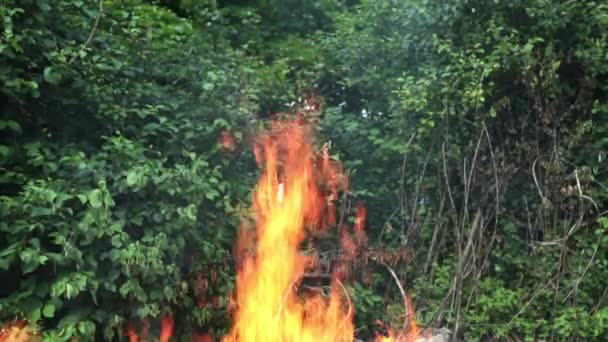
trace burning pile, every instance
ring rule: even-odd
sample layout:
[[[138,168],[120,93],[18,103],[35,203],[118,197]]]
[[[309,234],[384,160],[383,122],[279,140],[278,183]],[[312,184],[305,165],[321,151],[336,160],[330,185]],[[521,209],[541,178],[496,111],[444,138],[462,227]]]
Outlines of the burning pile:
[[[262,167],[263,171],[254,194],[253,207],[255,218],[255,230],[243,229],[238,241],[237,256],[241,262],[237,276],[236,309],[232,331],[223,338],[223,342],[274,341],[354,341],[354,329],[352,321],[354,311],[341,280],[347,265],[341,265],[333,275],[330,296],[315,294],[302,298],[296,290],[306,271],[314,267],[318,261],[314,256],[306,256],[299,249],[308,231],[313,233],[335,223],[335,203],[338,191],[346,189],[346,181],[338,165],[330,161],[326,149],[319,158],[313,150],[308,127],[304,124],[288,121],[274,123],[269,134],[261,137],[255,152],[257,161]],[[343,249],[346,255],[354,256],[354,250],[366,242],[363,230],[365,210],[360,206],[353,235],[342,229]],[[410,341],[418,338],[417,328],[409,330],[413,333],[389,337],[378,337],[378,341]]]

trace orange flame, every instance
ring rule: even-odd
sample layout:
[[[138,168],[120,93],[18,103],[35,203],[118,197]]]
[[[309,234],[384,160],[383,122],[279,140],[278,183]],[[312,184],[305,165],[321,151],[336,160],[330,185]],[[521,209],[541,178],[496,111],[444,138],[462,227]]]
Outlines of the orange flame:
[[[128,337],[129,341],[130,342],[138,342],[139,338],[136,332],[136,330],[135,325],[131,322],[129,322],[126,327],[124,335]]]
[[[0,342],[29,342],[42,341],[40,334],[29,327],[27,321],[22,319],[16,319],[3,325],[0,329]]]
[[[213,342],[214,340],[213,336],[207,333],[194,333],[192,337],[192,342]]]
[[[222,132],[221,132],[218,138],[218,142],[220,147],[222,151],[227,152],[232,152],[236,149],[236,145],[235,140],[232,134],[228,131],[224,131]]]
[[[305,237],[306,228],[318,229],[327,204],[319,183],[329,183],[335,181],[323,177],[333,174],[333,170],[322,170],[328,163],[316,163],[306,126],[291,122],[283,123],[274,122],[272,134],[261,137],[261,146],[255,150],[258,162],[265,167],[254,195],[253,210],[255,214],[257,239],[255,255],[244,254],[242,267],[237,276],[237,308],[234,318],[234,325],[229,335],[223,338],[223,342],[250,341],[352,341],[354,336],[351,307],[344,302],[339,280],[334,278],[330,298],[324,298],[320,293],[302,301],[294,290],[302,278],[305,270],[311,263],[311,258],[299,253],[299,247]],[[247,238],[252,235],[245,233],[240,236],[238,250],[250,250],[251,243]]]
[[[171,337],[172,337],[174,329],[174,321],[172,316],[170,315],[166,315],[162,317],[161,322],[161,332],[159,340],[161,342],[168,342]]]
[[[255,215],[255,232],[242,228],[237,245],[237,256],[242,263],[237,276],[236,307],[232,331],[223,338],[222,342],[277,341],[303,342],[322,341],[354,341],[353,312],[350,302],[345,303],[344,289],[340,281],[349,274],[348,263],[354,259],[358,250],[367,243],[364,231],[366,210],[362,204],[357,204],[353,235],[341,227],[343,254],[343,263],[337,266],[333,279],[329,299],[315,293],[305,299],[299,297],[295,289],[302,279],[306,268],[319,263],[315,257],[307,257],[298,250],[305,237],[307,228],[314,231],[336,223],[335,206],[339,189],[345,190],[347,181],[337,164],[330,162],[327,146],[323,149],[320,159],[315,156],[306,124],[293,122],[273,122],[271,133],[261,137],[259,146],[255,150],[256,159],[264,169],[253,198],[253,211]],[[408,334],[399,334],[377,339],[377,341],[412,341],[420,334],[412,318],[407,325]]]
[[[389,328],[388,334],[390,336],[377,336],[374,342],[423,342],[431,339],[431,336],[427,336],[427,338],[421,338],[421,333],[420,329],[417,324],[413,314],[414,311],[412,301],[410,296],[406,294],[406,299],[404,304],[407,311],[405,319],[403,326],[403,331],[397,332]]]

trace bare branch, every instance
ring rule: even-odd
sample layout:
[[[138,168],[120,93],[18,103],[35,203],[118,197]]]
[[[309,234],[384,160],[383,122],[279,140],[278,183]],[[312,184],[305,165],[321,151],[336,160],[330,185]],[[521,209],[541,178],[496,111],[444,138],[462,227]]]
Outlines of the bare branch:
[[[96,31],[100,21],[103,11],[103,0],[99,0],[99,6],[97,15],[92,29],[87,39],[77,54],[76,54],[68,61],[68,65],[72,64],[77,57],[80,56],[80,52],[81,52],[88,46],[92,39]]]

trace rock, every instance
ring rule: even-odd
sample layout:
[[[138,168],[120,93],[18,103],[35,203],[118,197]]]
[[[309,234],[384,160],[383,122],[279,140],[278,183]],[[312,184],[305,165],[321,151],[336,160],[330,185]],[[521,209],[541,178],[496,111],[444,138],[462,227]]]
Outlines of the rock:
[[[450,342],[451,334],[451,330],[444,328],[440,328],[438,329],[434,329],[426,330],[420,335],[425,336],[430,336],[428,337],[420,337],[413,341],[416,342]],[[355,338],[353,342],[373,342],[373,339],[367,341],[365,340]],[[403,341],[403,337],[400,340],[398,336],[395,342],[399,342]],[[409,337],[404,339],[407,341],[410,341]]]
[[[431,329],[431,336],[429,337],[425,337],[417,339],[416,342],[449,342],[450,340],[451,332],[449,329],[445,328],[442,328],[438,329]],[[423,333],[423,335],[429,334],[428,333],[428,332]]]
[[[432,337],[428,338],[420,338],[415,341],[416,342],[448,342],[449,340],[449,336],[445,336],[445,335],[440,334],[438,335],[433,335]]]

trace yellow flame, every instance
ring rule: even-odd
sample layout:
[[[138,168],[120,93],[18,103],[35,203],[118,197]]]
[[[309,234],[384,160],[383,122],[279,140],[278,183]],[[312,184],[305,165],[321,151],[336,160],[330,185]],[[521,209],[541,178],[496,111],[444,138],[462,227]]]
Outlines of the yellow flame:
[[[222,342],[277,341],[301,342],[338,341],[354,341],[353,311],[340,279],[345,272],[339,272],[334,276],[329,297],[317,294],[305,299],[300,297],[296,290],[304,275],[306,268],[317,263],[315,258],[303,255],[299,249],[308,229],[318,229],[335,223],[334,203],[338,189],[346,187],[346,180],[340,171],[339,166],[331,163],[326,148],[319,159],[314,153],[307,126],[296,122],[274,122],[271,133],[261,137],[255,150],[256,158],[263,171],[254,193],[253,210],[255,217],[255,231],[242,229],[237,245],[237,256],[241,263],[237,274],[236,307],[233,326],[229,334],[223,338]],[[366,241],[362,230],[365,223],[365,207],[358,207],[354,239],[343,230],[343,247],[350,258],[355,256],[354,250]],[[414,341],[409,337],[415,335],[394,334],[376,341]],[[417,336],[419,331],[410,329]]]
[[[306,126],[289,122],[274,124],[274,133],[261,138],[261,146],[256,151],[258,162],[263,165],[263,172],[254,195],[253,210],[255,214],[257,239],[255,252],[245,256],[237,277],[237,309],[232,330],[222,341],[228,342],[235,341],[352,341],[354,334],[351,312],[345,303],[335,280],[329,299],[319,295],[304,300],[299,297],[294,289],[302,279],[306,266],[310,264],[310,258],[300,253],[298,248],[305,236],[306,228],[317,226],[325,205],[318,179],[320,163],[316,163]],[[238,244],[248,246],[247,234],[243,234]]]

